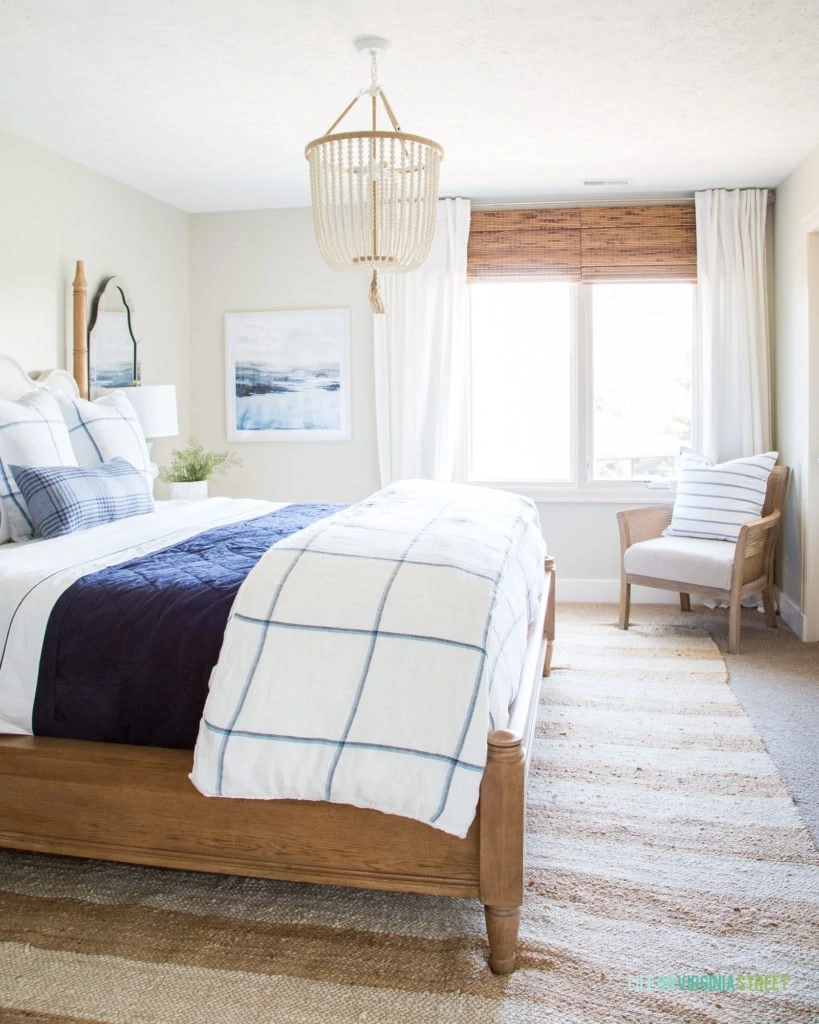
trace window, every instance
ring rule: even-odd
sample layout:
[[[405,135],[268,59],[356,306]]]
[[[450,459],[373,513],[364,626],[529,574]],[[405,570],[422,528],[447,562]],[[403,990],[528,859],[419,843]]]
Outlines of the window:
[[[617,482],[675,478],[680,447],[693,442],[694,283],[666,281],[580,284],[539,282],[525,283],[472,282],[471,287],[471,369],[468,477],[472,482],[566,486],[603,489]]]
[[[555,283],[506,283],[485,285],[471,284],[471,316],[470,477],[477,481],[512,482],[568,481],[572,480],[572,285]]]
[[[676,478],[680,445],[692,445],[692,364],[694,321],[694,286],[689,283],[654,283],[600,284],[586,286],[591,292],[591,359],[593,479],[644,479],[648,477]]]

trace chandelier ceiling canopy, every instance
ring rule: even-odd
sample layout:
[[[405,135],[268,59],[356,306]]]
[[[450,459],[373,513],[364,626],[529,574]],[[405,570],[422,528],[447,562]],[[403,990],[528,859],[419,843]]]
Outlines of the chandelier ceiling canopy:
[[[389,48],[389,41],[376,37],[361,37],[354,42],[359,52],[368,51],[371,57],[371,84],[358,93],[324,135],[310,142],[304,150],[310,169],[312,209],[317,240],[322,257],[334,270],[371,272],[370,300],[375,313],[384,311],[378,287],[378,274],[413,270],[422,264],[429,253],[435,233],[440,161],[444,154],[441,146],[427,138],[402,132],[394,113],[378,81],[377,55]],[[336,128],[363,95],[371,98],[372,129],[333,134]],[[393,130],[378,129],[377,121],[379,99]]]

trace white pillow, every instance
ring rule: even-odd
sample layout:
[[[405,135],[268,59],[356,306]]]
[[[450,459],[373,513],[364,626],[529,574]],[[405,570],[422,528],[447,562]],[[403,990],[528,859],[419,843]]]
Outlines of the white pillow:
[[[12,465],[37,467],[52,466],[77,466],[77,461],[72,448],[67,428],[56,398],[46,391],[40,390],[26,394],[16,401],[0,400],[0,542],[23,540],[33,536],[34,530],[26,503],[9,468]]]
[[[779,454],[775,451],[716,464],[699,453],[682,448],[680,473],[671,522],[665,532],[669,535],[732,541],[736,542],[741,526],[760,517],[765,500],[768,478]]]
[[[150,458],[141,424],[131,403],[121,391],[112,392],[92,402],[79,398],[60,397],[60,406],[68,428],[70,439],[78,464],[82,467],[94,467],[117,457],[124,459],[145,475],[152,491],[153,485],[153,476]]]

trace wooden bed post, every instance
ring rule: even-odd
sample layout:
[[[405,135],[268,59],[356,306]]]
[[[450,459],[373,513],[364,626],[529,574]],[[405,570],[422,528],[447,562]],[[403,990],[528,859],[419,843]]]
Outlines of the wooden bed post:
[[[88,398],[88,382],[87,283],[82,259],[76,262],[76,271],[73,283],[73,373],[81,398]]]
[[[523,899],[524,881],[525,784],[526,772],[522,737],[508,730],[495,730],[488,735],[488,758],[481,786],[480,809],[480,899],[484,905],[490,952],[489,962],[492,971],[498,974],[509,974],[515,970],[517,939]]]
[[[556,582],[555,561],[553,557],[547,556],[544,562],[544,567],[546,575],[546,585],[548,592],[546,615],[544,623],[544,636],[546,643],[543,676],[547,678],[550,674],[553,646],[555,634],[555,602],[556,598],[555,591]]]

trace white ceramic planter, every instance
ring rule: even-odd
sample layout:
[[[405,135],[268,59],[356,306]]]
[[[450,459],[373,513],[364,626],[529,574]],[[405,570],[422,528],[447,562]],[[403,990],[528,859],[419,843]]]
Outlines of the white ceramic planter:
[[[171,499],[176,500],[200,500],[208,497],[208,482],[206,481],[184,482],[176,482],[171,485]]]

